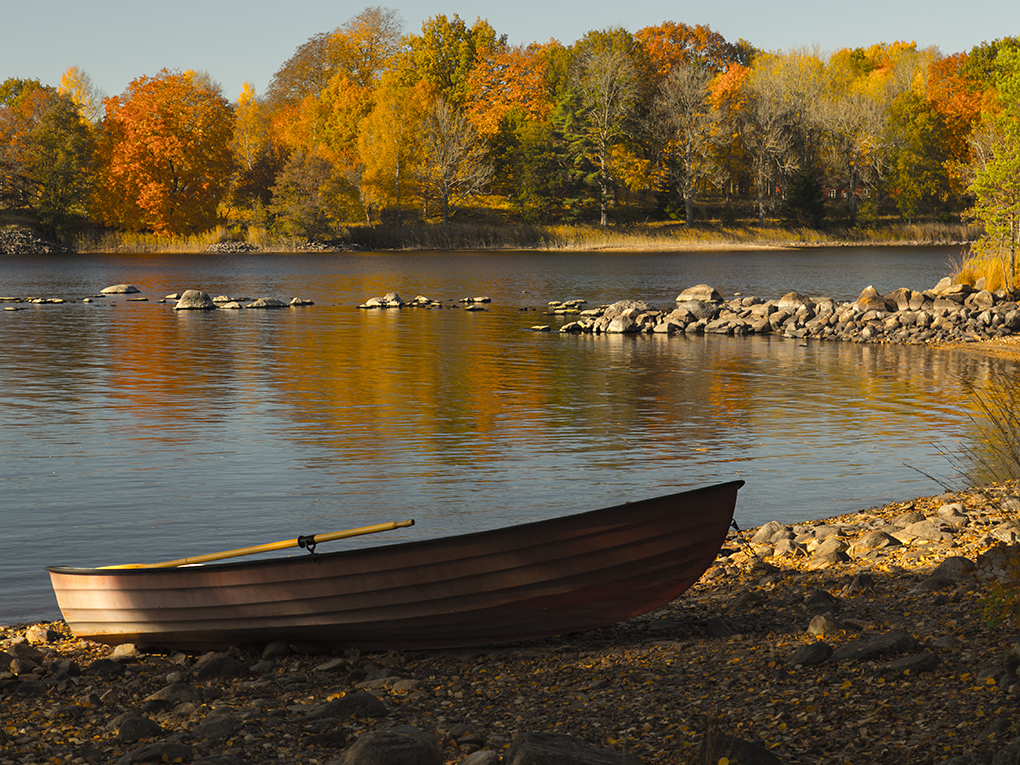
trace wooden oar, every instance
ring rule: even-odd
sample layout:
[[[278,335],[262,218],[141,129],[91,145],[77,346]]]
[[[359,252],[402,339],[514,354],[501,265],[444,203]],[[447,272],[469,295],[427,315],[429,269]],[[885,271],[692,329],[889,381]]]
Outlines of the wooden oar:
[[[311,536],[303,536],[289,540],[174,560],[148,564],[126,564],[102,567],[106,569],[168,568],[214,561],[295,547],[301,547],[313,550],[318,543],[391,530],[402,527],[414,526],[414,519],[385,523],[336,532]]]

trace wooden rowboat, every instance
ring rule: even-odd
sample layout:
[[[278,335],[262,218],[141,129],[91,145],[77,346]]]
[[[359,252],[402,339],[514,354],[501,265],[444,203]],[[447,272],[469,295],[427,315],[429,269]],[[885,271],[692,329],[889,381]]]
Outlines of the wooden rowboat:
[[[77,636],[94,641],[199,650],[282,640],[377,649],[424,649],[484,645],[573,632],[610,625],[665,605],[690,587],[713,562],[727,535],[741,481],[732,482],[559,518],[464,535],[329,553],[305,553],[289,557],[169,568],[95,568],[47,567],[64,620]]]

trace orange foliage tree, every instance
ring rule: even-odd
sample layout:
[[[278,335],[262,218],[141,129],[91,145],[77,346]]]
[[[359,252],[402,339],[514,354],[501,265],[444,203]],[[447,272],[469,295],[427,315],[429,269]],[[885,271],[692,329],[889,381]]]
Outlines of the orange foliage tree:
[[[133,81],[121,96],[108,99],[99,142],[100,179],[92,213],[109,226],[138,230],[149,229],[160,234],[191,233],[209,228],[216,222],[218,205],[230,186],[233,161],[230,145],[234,128],[234,112],[217,87],[204,76],[191,71],[182,72],[163,70],[155,77],[143,76]]]
[[[502,121],[508,113],[516,111],[529,120],[540,121],[547,119],[552,109],[553,103],[547,82],[548,60],[545,52],[550,45],[510,46],[500,42],[483,48],[476,53],[476,62],[467,79],[467,113],[481,136],[491,137],[498,132]]]
[[[636,32],[634,36],[644,47],[652,61],[659,79],[667,77],[672,69],[678,65],[701,65],[718,73],[734,63],[748,64],[748,52],[754,49],[742,41],[735,45],[727,42],[723,36],[704,25],[690,26],[686,24],[667,21],[659,25],[646,27]]]

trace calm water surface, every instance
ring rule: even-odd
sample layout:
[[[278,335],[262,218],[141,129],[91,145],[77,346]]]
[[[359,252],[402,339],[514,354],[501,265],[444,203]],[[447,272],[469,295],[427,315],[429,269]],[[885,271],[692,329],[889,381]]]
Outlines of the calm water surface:
[[[974,438],[960,379],[983,379],[993,361],[974,354],[912,348],[760,338],[563,335],[528,331],[534,324],[562,322],[542,313],[547,301],[583,298],[593,305],[633,297],[667,308],[683,288],[706,281],[725,293],[777,297],[789,291],[853,300],[865,286],[929,288],[950,271],[954,249],[855,248],[761,253],[435,253],[202,256],[60,256],[0,258],[0,294],[65,298],[71,302],[0,313],[0,507],[5,545],[0,553],[0,623],[58,617],[44,564],[95,565],[168,559],[413,516],[417,526],[386,535],[385,542],[458,533],[578,511],[732,478],[745,479],[736,515],[744,528],[769,520],[806,520],[939,491],[919,470],[945,477],[952,472],[933,442],[954,445]],[[243,297],[309,298],[315,306],[275,311],[176,312],[157,298],[190,288]],[[390,290],[448,301],[449,310],[361,311],[356,305]],[[85,305],[82,298],[120,281],[136,284],[149,303],[110,296]],[[494,301],[483,313],[455,308],[458,298],[485,295]],[[380,536],[333,545],[379,544]]]

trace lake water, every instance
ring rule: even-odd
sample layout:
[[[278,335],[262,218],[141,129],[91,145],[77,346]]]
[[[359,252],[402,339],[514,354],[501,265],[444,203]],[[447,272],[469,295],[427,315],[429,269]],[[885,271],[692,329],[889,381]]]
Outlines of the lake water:
[[[995,361],[974,353],[759,337],[582,336],[531,332],[530,326],[564,321],[543,313],[548,301],[581,298],[594,305],[631,297],[667,308],[688,285],[711,283],[723,292],[774,298],[792,290],[849,301],[870,283],[882,290],[932,287],[961,255],[954,248],[852,248],[793,251],[693,253],[452,253],[32,256],[0,257],[0,294],[66,298],[63,305],[34,305],[0,315],[0,512],[4,542],[0,557],[0,624],[59,617],[43,565],[94,565],[163,560],[405,518],[416,518],[415,528],[330,545],[329,549],[465,532],[599,507],[733,478],[744,478],[736,519],[745,528],[770,520],[808,520],[941,491],[923,472],[951,480],[952,469],[935,444],[955,446],[976,438],[960,380],[985,378]],[[161,296],[191,288],[242,297],[308,298],[315,306],[261,311],[176,312]],[[392,290],[409,300],[420,293],[446,302],[448,309],[358,310],[359,303]],[[85,305],[81,299],[122,281],[137,285],[149,303],[113,295]],[[465,312],[457,299],[484,295],[493,299],[484,312]]]

